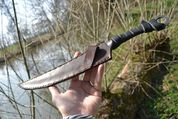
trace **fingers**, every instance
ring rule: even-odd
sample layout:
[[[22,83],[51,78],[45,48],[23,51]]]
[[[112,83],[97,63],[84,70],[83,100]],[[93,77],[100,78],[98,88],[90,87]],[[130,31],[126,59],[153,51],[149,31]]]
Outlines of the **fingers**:
[[[56,107],[57,107],[56,103],[57,105],[58,98],[56,97],[58,97],[60,93],[59,89],[55,86],[52,86],[48,87],[48,88],[52,96],[52,101],[55,106],[56,104]]]
[[[75,76],[77,77],[72,78],[73,81],[79,80],[79,76]],[[80,55],[80,52],[76,52],[74,56],[74,58]]]
[[[80,52],[76,52],[74,55],[74,59],[75,58],[80,55]]]
[[[60,93],[59,89],[55,86],[52,86],[48,87],[49,90],[52,95],[52,97],[58,94],[60,94]]]
[[[99,66],[97,70],[97,75],[96,76],[94,85],[95,89],[101,91],[102,80],[104,71],[104,65],[102,64],[100,65]]]
[[[91,81],[94,85],[95,89],[100,91],[101,89],[102,81],[104,70],[104,65],[102,64],[94,68],[89,70],[85,73],[84,80],[85,81]]]
[[[90,81],[90,79],[93,84],[97,73],[98,66],[96,67],[95,67],[89,70],[85,73],[84,78],[83,80],[86,81]]]
[[[97,74],[98,67],[99,66],[95,67],[92,69],[92,73],[91,74],[90,79],[93,84],[95,83],[95,81]]]

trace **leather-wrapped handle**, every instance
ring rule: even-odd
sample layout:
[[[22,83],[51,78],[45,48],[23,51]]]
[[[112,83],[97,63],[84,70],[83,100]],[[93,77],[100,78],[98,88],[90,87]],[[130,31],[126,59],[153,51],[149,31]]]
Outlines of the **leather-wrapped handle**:
[[[107,43],[107,44],[111,49],[112,50],[113,50],[120,46],[120,44],[121,44],[126,41],[140,34],[145,33],[152,32],[154,30],[159,31],[165,29],[165,28],[169,23],[169,18],[166,16],[161,15],[161,16],[156,17],[155,19],[151,19],[151,20],[147,22],[143,20],[142,19],[141,25],[124,33],[122,34],[113,36]],[[163,18],[167,21],[164,23],[159,23],[158,20],[159,19],[161,18]]]

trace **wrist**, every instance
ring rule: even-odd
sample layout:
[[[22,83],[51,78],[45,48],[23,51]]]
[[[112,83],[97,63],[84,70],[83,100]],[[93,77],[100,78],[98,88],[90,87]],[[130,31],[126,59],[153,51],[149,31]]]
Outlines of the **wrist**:
[[[66,117],[63,117],[63,119],[97,119],[92,115],[87,115],[78,114],[74,115],[70,115]]]

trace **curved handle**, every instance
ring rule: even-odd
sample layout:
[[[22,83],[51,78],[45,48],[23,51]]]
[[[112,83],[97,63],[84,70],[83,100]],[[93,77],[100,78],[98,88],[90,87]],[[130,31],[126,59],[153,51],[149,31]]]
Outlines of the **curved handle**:
[[[142,33],[146,33],[151,32],[154,30],[159,31],[165,29],[165,28],[169,23],[169,18],[166,16],[161,15],[161,16],[156,17],[155,19],[151,19],[151,20],[147,22],[143,20],[142,19],[141,25],[124,33],[122,34],[113,36],[107,43],[107,44],[111,49],[112,50],[113,50],[120,46],[120,44],[121,44],[126,41]],[[163,18],[167,21],[164,23],[160,23],[157,21],[161,18]]]

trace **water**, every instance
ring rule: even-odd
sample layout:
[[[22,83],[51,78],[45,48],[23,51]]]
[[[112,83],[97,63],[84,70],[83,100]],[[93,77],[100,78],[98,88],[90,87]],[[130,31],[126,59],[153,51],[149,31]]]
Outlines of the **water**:
[[[28,75],[27,75],[22,56],[20,55],[10,60],[10,65],[6,68],[5,64],[0,64],[0,96],[0,115],[1,119],[12,118],[19,118],[19,117],[16,111],[13,107],[14,102],[9,99],[8,97],[13,98],[10,88],[9,82],[7,76],[7,70],[5,69],[8,69],[10,82],[15,99],[16,102],[17,100],[17,105],[23,118],[27,119],[31,118],[30,111],[32,110],[28,107],[31,105],[30,102],[30,91],[26,91],[20,88],[19,88],[17,84],[23,80],[23,81],[28,80]],[[55,67],[60,65],[66,61],[70,59],[70,58],[66,50],[58,43],[55,43],[58,41],[49,41],[43,45],[37,46],[39,47],[34,48],[29,51],[25,51],[27,62],[30,72],[31,77],[37,76],[37,75],[47,71]],[[35,96],[36,118],[40,119],[45,118],[53,119],[54,118],[61,118],[61,116],[59,112],[55,108],[44,101],[45,100],[52,104],[51,101],[51,95],[48,90],[49,89],[41,89],[39,90],[35,90],[34,93],[35,93],[41,97],[43,99],[37,98],[39,97],[35,95]],[[58,86],[63,93],[63,89],[59,87],[62,87],[67,88],[69,84],[69,82],[65,82],[58,85]],[[36,63],[33,62],[35,61]]]

